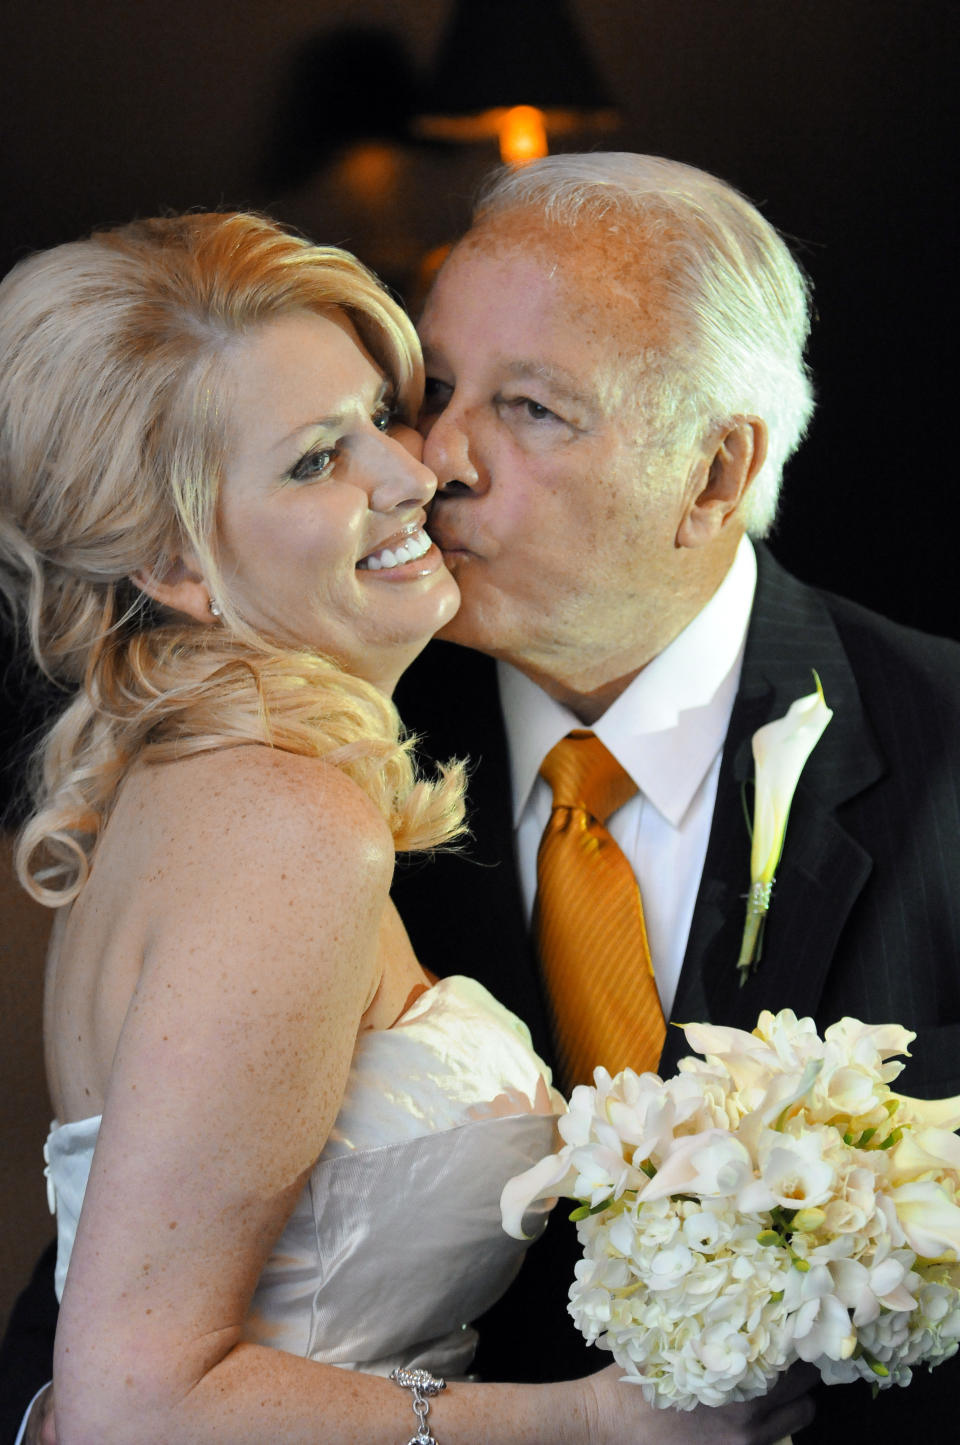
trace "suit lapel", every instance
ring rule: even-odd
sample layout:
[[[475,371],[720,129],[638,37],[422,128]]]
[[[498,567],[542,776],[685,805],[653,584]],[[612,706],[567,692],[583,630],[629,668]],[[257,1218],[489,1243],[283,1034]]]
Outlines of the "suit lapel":
[[[793,1008],[798,1015],[815,1014],[840,934],[872,867],[870,855],[842,828],[840,806],[875,781],[885,768],[863,711],[856,683],[829,612],[817,595],[788,576],[761,546],[758,550],[758,583],[741,680],[722,761],[714,818],[673,1016],[682,1021],[704,1018],[750,1029],[761,1009]],[[753,776],[751,738],[758,727],[785,713],[793,701],[810,691],[815,667],[835,715],[806,765],[794,799],[766,928],[762,961],[745,987],[740,988],[735,966],[744,922],[750,846],[743,808],[743,787]],[[683,1037],[672,1031],[662,1063],[668,1068],[685,1049]]]
[[[870,855],[842,826],[842,805],[881,776],[885,766],[862,708],[856,682],[829,611],[819,596],[787,575],[762,547],[758,547],[758,583],[740,686],[724,750],[712,827],[672,1018],[682,1022],[705,1019],[750,1028],[762,1008],[792,1008],[800,1015],[815,1014],[842,930],[872,868]],[[435,642],[406,678],[397,702],[406,723],[424,736],[424,752],[432,757],[467,756],[471,766],[469,796],[472,839],[462,853],[402,864],[395,895],[421,960],[437,973],[472,973],[531,1026],[538,1049],[550,1056],[543,1003],[527,931],[515,864],[509,765],[493,662],[463,649]],[[746,986],[740,989],[735,967],[744,922],[750,846],[741,793],[753,774],[751,739],[757,728],[786,712],[792,702],[812,689],[811,669],[817,669],[834,716],[803,771],[794,801],[766,930],[762,962]],[[679,1029],[669,1029],[661,1069],[668,1072],[687,1048]]]
[[[436,974],[465,973],[479,980],[530,1027],[537,1050],[549,1059],[551,1051],[539,976],[529,939],[515,856],[509,759],[493,660],[450,644],[433,642],[403,680],[396,701],[405,723],[422,738],[421,753],[439,761],[454,755],[469,760],[468,821],[470,836],[459,852],[400,860],[393,894],[420,961]]]

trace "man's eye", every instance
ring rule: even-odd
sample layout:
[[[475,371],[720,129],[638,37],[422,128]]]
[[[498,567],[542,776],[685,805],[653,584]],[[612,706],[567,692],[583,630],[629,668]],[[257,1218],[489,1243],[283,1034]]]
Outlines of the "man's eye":
[[[290,471],[289,475],[292,480],[299,481],[311,481],[322,477],[330,470],[337,456],[336,448],[322,448],[305,454]]]
[[[448,403],[453,390],[449,384],[429,376],[425,379],[424,396],[421,410],[422,414],[433,415],[442,411]]]
[[[535,423],[548,422],[558,422],[562,420],[557,414],[544,405],[526,396],[506,398],[506,406],[513,412],[520,415],[523,420],[530,420]]]

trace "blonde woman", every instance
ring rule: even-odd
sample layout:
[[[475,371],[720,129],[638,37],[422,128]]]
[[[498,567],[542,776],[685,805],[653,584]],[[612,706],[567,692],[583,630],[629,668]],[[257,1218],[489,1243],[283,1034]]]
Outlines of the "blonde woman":
[[[423,527],[436,482],[419,460],[420,359],[411,325],[362,266],[340,251],[313,247],[255,216],[199,215],[140,223],[27,260],[0,286],[1,572],[41,665],[74,693],[44,746],[36,809],[18,844],[23,884],[57,913],[46,987],[47,1062],[56,1118],[46,1148],[58,1219],[61,1311],[54,1370],[55,1433],[62,1445],[356,1441],[490,1442],[772,1440],[804,1417],[769,1402],[687,1418],[651,1412],[613,1369],[555,1387],[468,1384],[473,1318],[506,1286],[520,1258],[498,1224],[502,1182],[549,1148],[558,1100],[521,1024],[467,978],[426,979],[388,898],[395,850],[442,845],[461,828],[462,771],[419,781],[389,697],[397,676],[457,607],[457,590]],[[402,1369],[414,1365],[448,1380],[444,1392],[424,1401]]]

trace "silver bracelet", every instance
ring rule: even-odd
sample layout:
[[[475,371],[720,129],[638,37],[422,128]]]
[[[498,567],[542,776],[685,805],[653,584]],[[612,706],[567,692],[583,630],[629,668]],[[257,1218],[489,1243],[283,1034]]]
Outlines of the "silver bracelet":
[[[446,1388],[445,1380],[435,1376],[425,1369],[396,1367],[391,1373],[389,1378],[402,1387],[411,1390],[413,1408],[417,1418],[418,1426],[417,1433],[409,1440],[408,1445],[439,1445],[427,1426],[427,1419],[429,1412],[429,1398],[438,1394]]]

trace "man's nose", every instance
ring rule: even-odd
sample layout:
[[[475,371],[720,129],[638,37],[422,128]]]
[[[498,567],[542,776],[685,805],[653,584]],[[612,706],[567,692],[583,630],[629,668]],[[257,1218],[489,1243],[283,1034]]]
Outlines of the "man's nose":
[[[438,477],[438,494],[453,495],[460,492],[476,492],[486,487],[485,472],[478,458],[478,444],[467,414],[450,406],[434,418],[424,439],[423,461]]]

